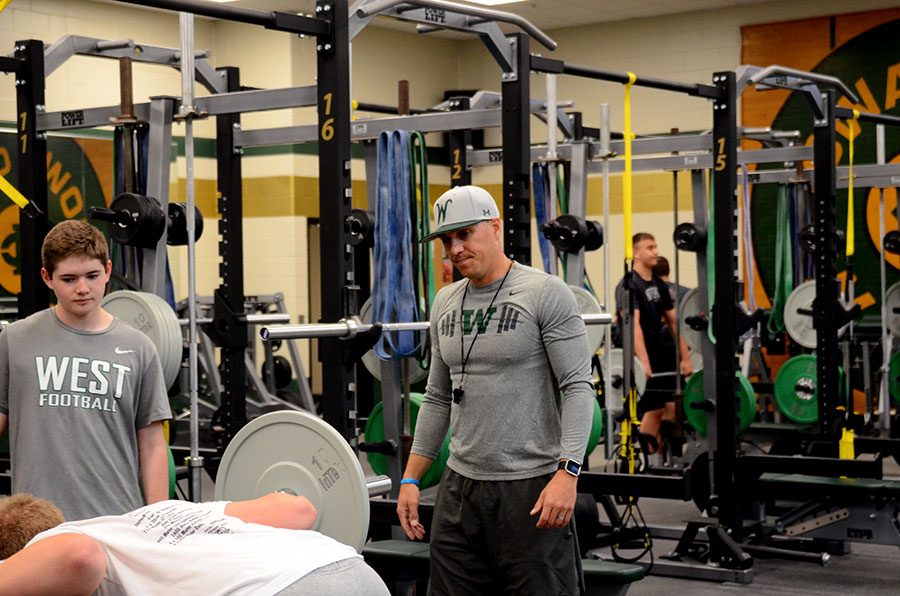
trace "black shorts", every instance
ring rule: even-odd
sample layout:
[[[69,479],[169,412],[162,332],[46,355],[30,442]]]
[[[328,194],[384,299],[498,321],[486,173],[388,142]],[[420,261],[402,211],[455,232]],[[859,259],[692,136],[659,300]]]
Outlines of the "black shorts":
[[[482,594],[579,595],[580,557],[572,523],[565,528],[536,529],[537,518],[528,515],[552,475],[513,481],[477,481],[462,476],[447,468],[442,479],[435,506],[431,534],[429,596]]]
[[[676,370],[675,363],[674,348],[659,354],[651,354],[651,364],[653,376],[648,380],[644,392],[638,401],[638,416],[641,417],[647,412],[664,408],[667,403],[673,401],[676,387],[675,377],[671,373]],[[664,375],[657,376],[657,373],[664,373]]]

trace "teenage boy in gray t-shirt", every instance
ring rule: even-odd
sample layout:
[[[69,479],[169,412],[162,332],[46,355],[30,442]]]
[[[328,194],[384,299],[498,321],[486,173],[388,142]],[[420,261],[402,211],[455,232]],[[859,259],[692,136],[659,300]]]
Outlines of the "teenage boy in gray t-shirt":
[[[572,293],[560,279],[512,261],[502,251],[499,211],[491,195],[479,187],[464,186],[449,190],[434,204],[435,230],[428,238],[440,237],[447,255],[465,279],[444,288],[437,295],[431,313],[432,360],[425,396],[417,421],[416,434],[398,497],[398,513],[402,528],[411,539],[423,539],[425,532],[418,519],[418,481],[436,456],[448,428],[452,428],[448,466],[439,489],[432,521],[429,594],[515,593],[520,594],[574,594],[579,590],[579,559],[570,523],[577,494],[577,482],[588,439],[595,396],[590,375],[590,354],[583,322]]]
[[[123,513],[168,498],[168,454],[161,423],[171,417],[161,365],[155,348],[147,336],[115,318],[100,306],[112,270],[106,240],[95,227],[75,219],[57,224],[47,235],[42,248],[42,278],[56,295],[57,305],[12,324],[0,334],[0,436],[9,426],[13,493],[28,492],[56,503],[70,520]]]

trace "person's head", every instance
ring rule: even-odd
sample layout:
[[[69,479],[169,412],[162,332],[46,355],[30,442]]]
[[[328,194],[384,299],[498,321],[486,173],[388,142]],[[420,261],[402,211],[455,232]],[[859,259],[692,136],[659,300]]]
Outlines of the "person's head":
[[[654,236],[645,232],[640,232],[633,235],[632,244],[633,242],[633,254],[635,265],[639,265],[650,271],[656,265],[658,258],[658,247]]]
[[[99,309],[111,271],[108,246],[104,237],[98,229],[84,222],[76,220],[66,220],[54,226],[47,235],[42,246],[42,266],[41,275],[47,285],[56,294],[58,307],[62,309],[63,314],[78,318],[86,317]]]
[[[79,220],[66,220],[55,225],[46,236],[43,242],[41,254],[43,269],[47,272],[48,276],[52,278],[59,262],[68,258],[74,257],[83,260],[98,260],[104,267],[110,258],[108,245],[104,236],[96,227]]]
[[[57,526],[65,521],[63,514],[57,507],[50,502],[27,493],[19,493],[0,500],[0,560],[7,559],[25,547],[28,542],[39,533]]]
[[[446,255],[461,274],[476,284],[490,283],[502,276],[509,262],[502,250],[500,213],[493,198],[485,189],[474,186],[461,186],[449,190],[439,197],[434,206],[434,223],[432,231],[423,241],[439,238],[443,244]]]
[[[656,265],[652,269],[653,275],[663,280],[663,281],[667,281],[670,274],[670,266],[668,260],[663,256],[658,256]]]

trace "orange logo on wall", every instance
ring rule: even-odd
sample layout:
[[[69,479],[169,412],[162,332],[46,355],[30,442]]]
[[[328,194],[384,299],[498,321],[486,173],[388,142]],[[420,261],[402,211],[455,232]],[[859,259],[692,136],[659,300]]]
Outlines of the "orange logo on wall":
[[[9,293],[15,295],[21,291],[21,281],[17,248],[18,244],[19,209],[13,204],[0,211],[0,286]]]

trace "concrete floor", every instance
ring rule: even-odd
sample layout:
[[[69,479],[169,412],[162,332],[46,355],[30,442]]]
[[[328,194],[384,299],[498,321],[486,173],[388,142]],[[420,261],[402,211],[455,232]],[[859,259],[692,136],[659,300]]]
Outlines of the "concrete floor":
[[[900,594],[900,551],[897,547],[853,543],[849,554],[834,556],[826,567],[805,562],[755,557],[752,582],[748,584],[722,583],[661,576],[651,574],[633,585],[628,593],[632,596],[663,596],[675,592],[691,596],[708,596],[737,593],[759,595],[807,595],[842,594],[882,596]],[[686,520],[698,519],[700,513],[692,503],[654,499],[642,499],[639,504],[649,526],[681,527]],[[676,543],[670,540],[655,540],[653,551],[656,558],[672,551]],[[884,465],[885,478],[900,480],[900,468],[893,459],[886,459]],[[595,470],[606,464],[602,453],[595,452],[590,461]],[[598,553],[609,554],[601,549]],[[601,511],[601,520],[606,521]]]

